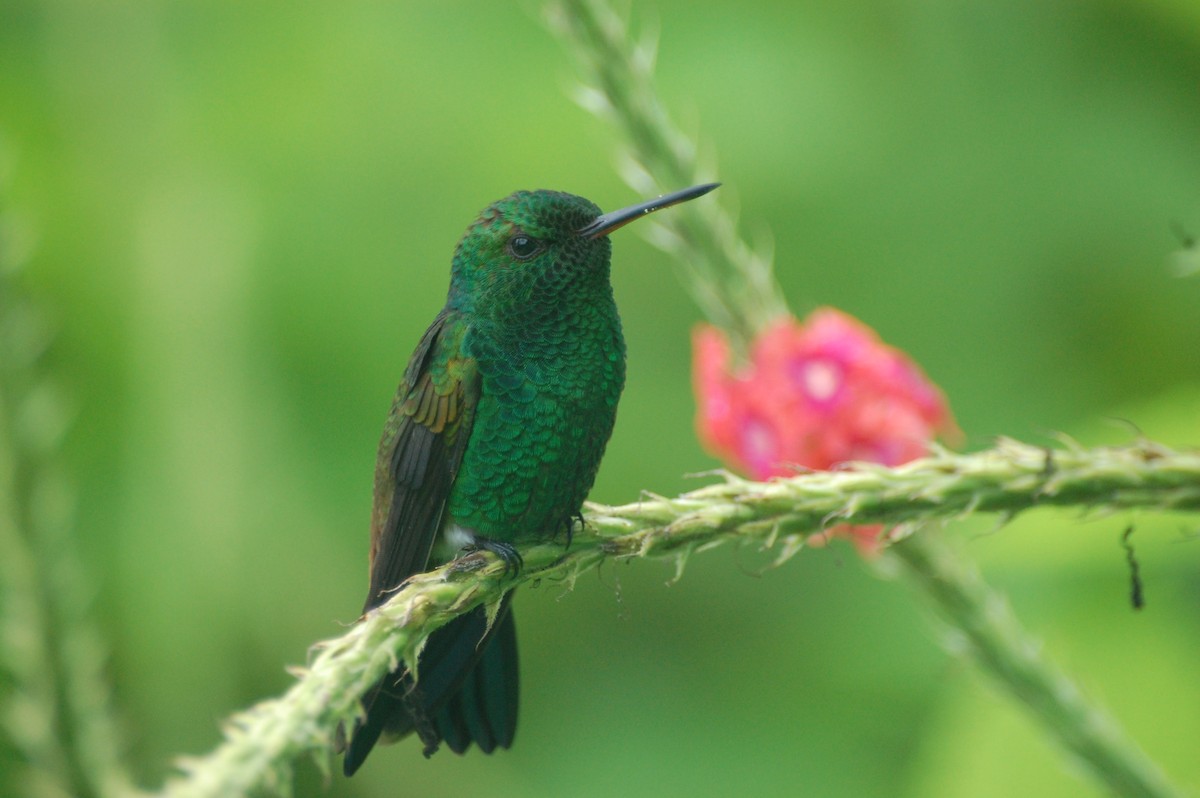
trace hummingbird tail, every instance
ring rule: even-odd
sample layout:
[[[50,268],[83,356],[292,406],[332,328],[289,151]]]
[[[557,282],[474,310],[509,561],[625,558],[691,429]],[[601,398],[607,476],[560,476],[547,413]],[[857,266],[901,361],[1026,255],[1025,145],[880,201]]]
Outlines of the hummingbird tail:
[[[515,733],[518,704],[518,665],[515,626],[512,612],[508,610],[502,618],[497,619],[495,632],[485,644],[474,667],[467,673],[460,686],[436,715],[436,733],[453,752],[463,754],[473,741],[483,753],[490,754],[497,748],[507,748],[511,746]],[[427,741],[427,755],[432,753]]]
[[[348,777],[359,768],[382,735],[391,740],[416,732],[423,742],[426,757],[435,752],[443,740],[452,751],[461,754],[474,742],[484,753],[511,746],[515,733],[519,691],[515,626],[509,593],[504,599],[495,620],[489,629],[486,612],[481,606],[457,618],[431,635],[420,657],[420,681],[415,684],[404,666],[384,677],[364,698],[365,717],[357,723],[344,755],[343,770]]]

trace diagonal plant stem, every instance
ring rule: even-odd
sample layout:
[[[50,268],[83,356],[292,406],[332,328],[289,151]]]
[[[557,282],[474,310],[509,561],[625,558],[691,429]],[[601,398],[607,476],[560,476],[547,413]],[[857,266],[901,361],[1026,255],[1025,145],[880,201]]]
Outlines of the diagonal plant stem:
[[[913,535],[889,549],[941,611],[966,642],[972,654],[994,678],[998,685],[1024,704],[1068,751],[1076,755],[1114,795],[1143,797],[1179,795],[1158,769],[1104,712],[1086,699],[1073,682],[1043,656],[1039,644],[1023,629],[1005,598],[988,587],[970,563],[959,556],[933,529]]]
[[[653,82],[655,48],[652,39],[640,44],[634,42],[625,23],[609,6],[595,0],[563,0],[546,6],[549,23],[568,43],[585,74],[585,85],[579,97],[581,104],[616,125],[627,145],[622,160],[625,178],[639,193],[652,194],[714,179],[713,170],[698,165],[698,145],[675,126],[657,96]],[[677,257],[684,274],[684,284],[708,319],[729,334],[735,350],[743,354],[754,334],[788,311],[774,274],[770,255],[755,251],[737,235],[735,218],[724,210],[719,202],[710,201],[691,207],[681,207],[668,219],[655,219],[640,226],[654,243]]]
[[[1094,510],[1133,509],[1200,511],[1200,453],[1176,451],[1145,441],[1127,447],[1046,449],[1007,440],[990,450],[965,456],[943,451],[894,469],[861,463],[852,470],[810,473],[762,484],[731,477],[674,498],[651,497],[623,506],[588,505],[585,526],[566,553],[560,544],[544,544],[521,549],[525,570],[511,578],[491,555],[473,554],[410,580],[395,597],[339,638],[317,645],[314,659],[287,693],[237,714],[225,724],[226,741],[208,755],[180,763],[183,773],[168,783],[163,793],[172,796],[222,796],[290,787],[294,759],[309,754],[328,769],[333,730],[359,712],[359,696],[403,657],[408,662],[428,633],[477,605],[497,602],[505,590],[537,579],[573,584],[579,575],[608,559],[675,558],[680,570],[690,553],[730,542],[752,543],[774,552],[779,564],[803,549],[807,537],[840,523],[883,524],[904,530],[987,511],[1007,517],[1035,507],[1070,507]],[[1165,797],[1176,794],[1123,736],[1046,664],[1028,656],[1028,640],[1012,618],[995,614],[996,597],[962,564],[948,557],[920,532],[891,546],[950,620],[973,642],[983,661],[1015,693],[1035,707],[1057,705],[1064,727],[1058,734],[1117,793]]]

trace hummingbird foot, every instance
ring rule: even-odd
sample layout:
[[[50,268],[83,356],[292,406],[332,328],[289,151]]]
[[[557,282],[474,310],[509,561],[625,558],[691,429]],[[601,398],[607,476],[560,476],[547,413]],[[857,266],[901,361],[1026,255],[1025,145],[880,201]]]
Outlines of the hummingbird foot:
[[[563,522],[562,530],[566,537],[565,550],[569,550],[572,542],[574,533],[577,525],[580,530],[584,529],[586,525],[581,511],[568,516]]]
[[[481,537],[477,537],[467,549],[472,550],[480,550],[489,552],[497,556],[504,564],[504,576],[519,574],[524,565],[522,556],[512,544]]]

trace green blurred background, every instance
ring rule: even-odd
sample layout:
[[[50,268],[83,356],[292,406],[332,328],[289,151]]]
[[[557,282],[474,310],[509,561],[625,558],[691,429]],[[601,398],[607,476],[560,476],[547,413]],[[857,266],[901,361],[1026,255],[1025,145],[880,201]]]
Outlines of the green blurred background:
[[[10,204],[38,234],[26,282],[60,329],[54,362],[78,409],[66,456],[77,480],[79,545],[97,585],[97,616],[112,646],[111,669],[134,770],[144,785],[159,785],[173,756],[211,749],[224,715],[289,686],[284,665],[304,662],[308,645],[353,621],[365,590],[367,526],[374,447],[391,395],[412,347],[443,301],[452,246],[479,208],[517,188],[562,188],[612,208],[637,200],[613,170],[614,131],[571,103],[574,62],[543,26],[537,3],[4,2],[0,6],[0,137],[12,163]],[[1169,444],[1200,441],[1200,282],[1171,274],[1172,223],[1200,235],[1200,5],[1193,0],[1026,1],[663,0],[634,4],[634,17],[660,29],[659,88],[677,117],[719,152],[722,202],[739,205],[750,238],[773,238],[779,277],[796,311],[834,303],[911,353],[946,391],[973,448],[1001,433],[1043,443],[1058,429],[1095,443],[1129,440],[1122,417]],[[422,758],[414,740],[375,753],[359,776],[325,785],[312,763],[302,764],[298,795],[1084,795],[1100,793],[969,666],[942,653],[939,629],[912,592],[836,545],[757,576],[763,555],[727,547],[693,559],[677,585],[666,562],[603,567],[568,593],[549,583],[518,596],[524,693],[517,747],[499,755]],[[988,521],[957,527],[966,547],[1059,661],[1107,705],[1180,783],[1200,790],[1199,561],[1195,517],[1081,518],[1038,512],[992,536]],[[629,379],[616,432],[592,498],[631,502],[643,488],[667,495],[698,484],[684,475],[713,466],[692,435],[688,333],[697,316],[667,259],[629,232],[615,239],[614,282],[629,341]],[[1133,520],[1148,608],[1133,614],[1119,532]]]

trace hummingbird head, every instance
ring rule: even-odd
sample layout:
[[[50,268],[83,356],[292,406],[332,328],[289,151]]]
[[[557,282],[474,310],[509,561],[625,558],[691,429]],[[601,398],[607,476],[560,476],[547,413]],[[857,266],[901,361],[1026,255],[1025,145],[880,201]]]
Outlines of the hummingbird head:
[[[545,190],[517,192],[486,207],[467,230],[459,244],[453,260],[450,301],[461,310],[478,314],[533,313],[540,307],[559,307],[572,300],[589,300],[611,294],[609,283],[611,245],[607,235],[625,224],[650,212],[697,197],[715,188],[717,184],[705,184],[606,214],[585,198],[561,192]]]

